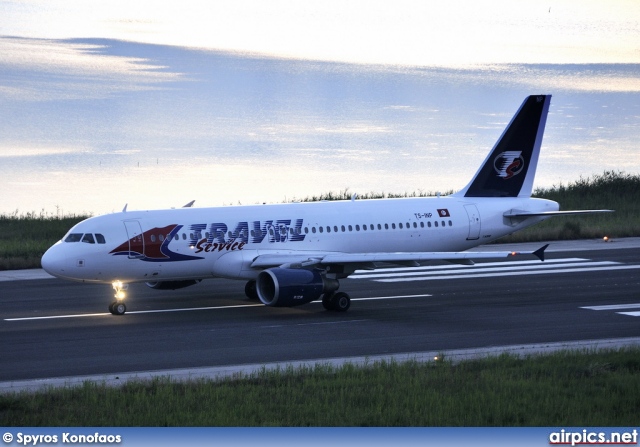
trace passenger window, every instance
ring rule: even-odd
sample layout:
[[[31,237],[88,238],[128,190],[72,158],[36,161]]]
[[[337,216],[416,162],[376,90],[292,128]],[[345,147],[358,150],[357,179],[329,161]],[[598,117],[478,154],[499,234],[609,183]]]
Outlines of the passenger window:
[[[372,232],[375,228],[373,224],[370,224],[370,230],[372,230]]]
[[[321,225],[319,228],[319,232],[322,233],[323,233],[323,228]]]
[[[438,221],[435,221],[434,223],[435,227],[438,227]]]
[[[424,222],[421,221],[420,223],[420,227],[423,228],[424,228]]]
[[[151,242],[156,242],[156,237],[155,235],[151,235]]]
[[[82,239],[82,242],[93,244],[95,243],[95,241],[93,235],[89,233],[86,233]]]
[[[164,237],[161,233],[161,235],[159,235],[159,241],[162,242],[164,241]]]
[[[98,244],[104,244],[107,242],[102,234],[95,234],[95,238]]]
[[[413,227],[416,228],[417,228],[417,223],[415,222],[413,222]]]
[[[309,230],[309,229],[310,228],[306,227],[304,228],[305,234],[308,234]]]
[[[445,227],[445,222],[443,219],[442,223],[442,227]]]
[[[359,225],[355,225],[355,227],[356,231],[360,231],[360,229]]]
[[[452,221],[450,220],[448,221],[450,228],[452,225]]]
[[[403,224],[401,223],[399,223],[399,229],[403,229]]]
[[[427,224],[427,225],[430,229],[432,226],[431,222],[429,221]]]
[[[394,223],[392,223],[392,229],[396,230],[394,229],[396,229],[396,224]]]
[[[350,225],[348,225],[348,229],[350,232],[353,231],[353,227]]]
[[[312,227],[312,233],[316,234],[314,233],[316,233],[316,228],[314,227]]]
[[[64,242],[80,242],[82,238],[83,234],[81,233],[73,233],[68,235]]]
[[[186,240],[186,233],[183,233],[182,235],[182,239],[185,240]]]
[[[362,227],[364,232],[365,231],[367,230],[367,225],[363,225]]]
[[[345,227],[343,224],[341,227],[341,231],[344,232],[345,232]]]
[[[338,232],[338,227],[336,226],[334,226],[334,232]]]
[[[331,232],[331,228],[332,227],[328,226],[325,228],[327,229],[327,233],[330,233]]]
[[[386,222],[384,226],[386,231],[387,230],[389,229],[389,226]]]

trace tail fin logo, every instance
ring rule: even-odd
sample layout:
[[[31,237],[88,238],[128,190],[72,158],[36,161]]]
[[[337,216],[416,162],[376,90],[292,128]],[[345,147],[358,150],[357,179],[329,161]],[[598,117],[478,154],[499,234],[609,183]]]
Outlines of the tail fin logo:
[[[523,151],[507,151],[498,155],[494,160],[494,168],[500,178],[507,180],[519,174],[524,169],[524,160],[521,155]]]

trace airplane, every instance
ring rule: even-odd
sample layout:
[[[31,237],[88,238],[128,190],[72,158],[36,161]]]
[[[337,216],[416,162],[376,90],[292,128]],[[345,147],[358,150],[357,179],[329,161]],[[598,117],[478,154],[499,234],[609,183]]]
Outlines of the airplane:
[[[268,306],[287,307],[302,305],[320,299],[326,310],[346,312],[350,306],[350,295],[338,291],[340,281],[360,269],[374,269],[383,265],[417,266],[436,260],[466,265],[473,265],[473,259],[502,258],[517,255],[534,255],[543,261],[546,245],[533,252],[472,252],[467,250],[531,226],[555,215],[608,212],[612,210],[559,211],[559,203],[531,196],[551,95],[533,95],[526,98],[470,182],[462,190],[447,196],[412,198],[334,201],[204,208],[193,208],[191,202],[182,208],[163,210],[127,211],[92,217],[77,224],[42,256],[43,270],[56,277],[80,282],[112,284],[116,298],[108,307],[113,315],[126,314],[125,293],[130,283],[141,282],[154,289],[177,289],[194,285],[207,278],[226,278],[246,280],[245,295]]]

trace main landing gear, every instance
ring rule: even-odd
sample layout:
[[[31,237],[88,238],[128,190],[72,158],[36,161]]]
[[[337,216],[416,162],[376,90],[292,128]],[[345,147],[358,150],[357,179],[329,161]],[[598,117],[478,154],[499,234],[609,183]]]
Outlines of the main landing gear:
[[[335,288],[333,291],[326,292],[322,295],[322,303],[325,309],[330,311],[343,312],[347,311],[350,307],[350,297],[347,293],[341,292],[335,292]],[[256,280],[249,280],[245,286],[245,295],[251,300],[258,301],[259,297],[257,291]]]
[[[347,293],[343,292],[337,292],[333,293],[324,293],[322,301],[323,307],[327,310],[340,312],[344,312],[348,310],[350,306],[350,297]]]
[[[115,298],[116,300],[109,305],[109,310],[111,314],[116,315],[124,315],[126,311],[126,306],[124,302],[126,295],[125,291],[128,287],[128,284],[124,284],[120,281],[113,281],[112,286],[115,291]]]

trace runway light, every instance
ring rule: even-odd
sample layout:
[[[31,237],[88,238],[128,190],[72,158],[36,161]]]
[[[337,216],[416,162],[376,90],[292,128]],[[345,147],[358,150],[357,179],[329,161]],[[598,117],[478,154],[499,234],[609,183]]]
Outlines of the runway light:
[[[608,236],[604,236],[603,241],[605,242],[609,242],[609,238]]]

